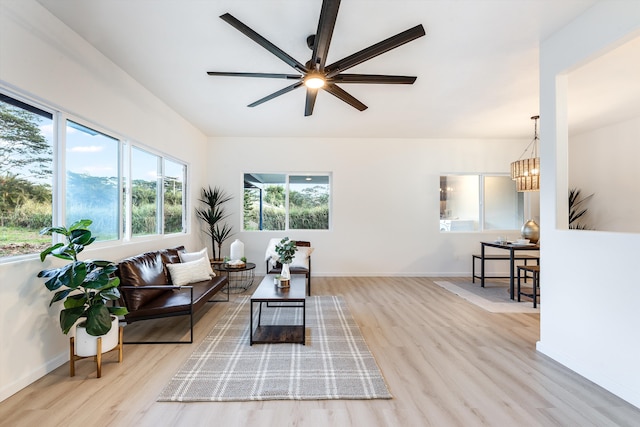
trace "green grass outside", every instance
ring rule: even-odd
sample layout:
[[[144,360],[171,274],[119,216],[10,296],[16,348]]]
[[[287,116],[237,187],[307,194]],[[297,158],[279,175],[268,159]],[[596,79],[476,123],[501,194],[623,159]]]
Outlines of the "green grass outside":
[[[38,253],[51,244],[51,236],[41,236],[38,231],[14,227],[0,227],[0,257],[12,256],[17,255]]]

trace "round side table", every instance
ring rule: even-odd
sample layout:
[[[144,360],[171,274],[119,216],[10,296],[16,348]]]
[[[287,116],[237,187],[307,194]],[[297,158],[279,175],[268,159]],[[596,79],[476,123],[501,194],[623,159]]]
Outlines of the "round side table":
[[[215,271],[225,273],[228,279],[228,284],[230,292],[239,293],[246,291],[253,283],[255,275],[255,271],[256,264],[248,262],[242,267],[232,267],[225,263],[212,265]]]

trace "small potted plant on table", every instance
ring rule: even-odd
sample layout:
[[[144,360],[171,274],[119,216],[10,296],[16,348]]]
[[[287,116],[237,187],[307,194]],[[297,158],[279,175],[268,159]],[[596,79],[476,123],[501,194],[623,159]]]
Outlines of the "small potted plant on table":
[[[280,287],[288,287],[290,284],[290,270],[289,266],[293,259],[295,255],[296,249],[296,245],[295,241],[291,240],[287,237],[285,237],[275,246],[275,250],[279,257],[278,261],[282,264],[282,268],[280,278],[278,282]]]

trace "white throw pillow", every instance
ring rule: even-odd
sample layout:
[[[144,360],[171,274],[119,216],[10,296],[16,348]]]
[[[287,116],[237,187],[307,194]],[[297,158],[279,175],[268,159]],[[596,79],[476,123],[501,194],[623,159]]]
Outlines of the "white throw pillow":
[[[309,258],[314,249],[315,248],[309,247],[297,247],[294,257],[290,265],[292,267],[296,267],[309,268]]]
[[[207,248],[206,247],[199,251],[190,253],[186,252],[178,252],[179,256],[182,263],[194,261],[203,258],[206,260],[209,267],[209,274],[215,276],[215,272],[213,270],[209,261]]]
[[[272,238],[267,246],[265,254],[265,261],[267,261],[274,258],[278,259],[279,256],[275,250],[276,245],[283,239],[281,238]]]
[[[209,271],[210,267],[209,262],[203,258],[197,260],[188,262],[168,264],[167,265],[173,284],[177,286],[183,286],[192,283],[202,281],[209,280],[211,276]]]

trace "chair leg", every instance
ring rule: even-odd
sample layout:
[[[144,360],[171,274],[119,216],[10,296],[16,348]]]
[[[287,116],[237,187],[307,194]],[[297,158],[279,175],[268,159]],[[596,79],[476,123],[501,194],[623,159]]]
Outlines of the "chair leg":
[[[522,269],[518,268],[517,279],[517,301],[520,302],[521,302],[521,270]]]
[[[533,307],[536,308],[537,306],[537,289],[539,285],[539,277],[538,272],[534,271],[533,274],[532,284],[533,288]]]

